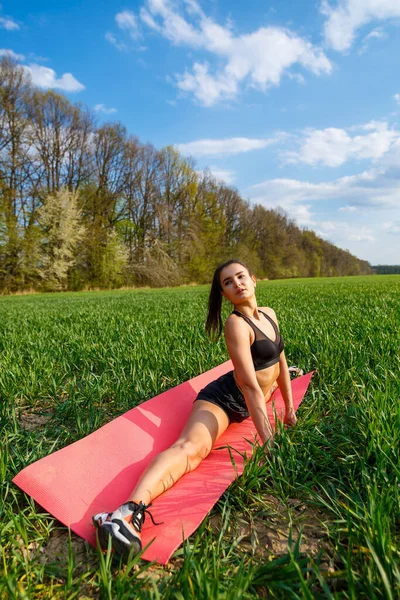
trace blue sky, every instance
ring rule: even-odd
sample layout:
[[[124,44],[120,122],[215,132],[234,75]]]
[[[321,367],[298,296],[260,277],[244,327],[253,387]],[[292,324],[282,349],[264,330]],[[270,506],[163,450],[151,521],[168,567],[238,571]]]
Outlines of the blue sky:
[[[159,148],[173,144],[183,153],[194,157],[199,170],[208,166],[215,176],[238,188],[243,198],[270,208],[282,207],[300,226],[312,229],[320,236],[374,264],[400,264],[400,0],[240,0],[148,0],[127,2],[95,0],[61,2],[4,0],[0,10],[0,54],[10,54],[30,71],[35,85],[64,92],[72,102],[80,102],[90,107],[99,122],[120,120],[131,133]]]

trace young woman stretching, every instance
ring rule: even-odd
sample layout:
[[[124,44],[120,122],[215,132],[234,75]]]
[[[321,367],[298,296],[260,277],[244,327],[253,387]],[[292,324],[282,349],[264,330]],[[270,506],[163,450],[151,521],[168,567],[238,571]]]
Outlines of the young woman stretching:
[[[200,391],[195,401],[188,421],[177,441],[153,460],[138,481],[127,502],[112,513],[99,513],[92,518],[98,533],[100,544],[107,549],[109,536],[115,552],[125,558],[141,550],[141,532],[146,510],[154,499],[168,489],[183,475],[193,470],[207,457],[216,441],[232,422],[240,422],[251,416],[262,444],[268,445],[273,439],[273,431],[266,410],[266,403],[278,385],[285,403],[285,424],[295,425],[297,421],[293,406],[289,371],[283,350],[284,342],[280,334],[275,313],[271,308],[258,308],[255,295],[256,279],[243,262],[232,259],[219,266],[215,271],[209,297],[209,307],[206,330],[209,335],[218,338],[222,331],[221,308],[223,296],[233,304],[234,310],[227,319],[224,328],[227,348],[235,369],[208,385]]]

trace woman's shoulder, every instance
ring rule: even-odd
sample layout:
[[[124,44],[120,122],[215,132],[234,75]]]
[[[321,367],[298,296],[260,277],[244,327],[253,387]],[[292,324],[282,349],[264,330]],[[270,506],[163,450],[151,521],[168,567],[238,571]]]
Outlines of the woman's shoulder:
[[[260,310],[265,313],[270,317],[276,322],[277,322],[277,317],[275,312],[271,307],[267,307],[266,306],[262,307],[258,307],[259,309]]]
[[[244,319],[240,317],[241,316],[234,312],[231,312],[225,321],[225,328],[228,327],[230,328],[240,326],[238,327],[242,327],[243,322],[244,324]]]
[[[239,315],[232,312],[227,318],[224,325],[225,335],[231,333],[248,331],[248,328],[244,319],[239,316]]]
[[[258,307],[258,309],[270,315],[274,315],[276,314],[274,310],[270,307],[264,306],[260,306],[262,307]]]
[[[243,346],[247,341],[250,345],[252,342],[252,336],[254,337],[252,330],[248,326],[245,320],[238,315],[231,313],[228,317],[225,322],[224,331],[225,339],[230,352],[233,346]]]

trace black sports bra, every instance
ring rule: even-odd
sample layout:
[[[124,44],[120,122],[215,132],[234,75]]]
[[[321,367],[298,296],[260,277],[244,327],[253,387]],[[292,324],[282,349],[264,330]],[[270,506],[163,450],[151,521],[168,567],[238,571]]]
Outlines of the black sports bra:
[[[250,326],[253,330],[256,338],[251,346],[251,353],[255,370],[258,371],[269,367],[275,364],[279,361],[280,355],[284,347],[284,341],[274,320],[261,310],[258,310],[272,325],[275,332],[275,341],[272,340],[255,325],[250,318],[238,311],[234,310],[232,314],[242,317]]]

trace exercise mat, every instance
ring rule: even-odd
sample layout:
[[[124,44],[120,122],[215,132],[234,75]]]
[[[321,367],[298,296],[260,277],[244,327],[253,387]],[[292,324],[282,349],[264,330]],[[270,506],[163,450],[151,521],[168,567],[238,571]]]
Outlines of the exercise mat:
[[[113,510],[126,500],[142,472],[154,456],[174,442],[179,435],[189,415],[194,399],[200,389],[232,368],[232,362],[228,362],[160,394],[125,413],[86,437],[24,468],[13,481],[47,511],[81,537],[95,545],[96,537],[91,518],[96,512]],[[141,532],[143,547],[152,542],[143,555],[144,559],[165,564],[184,539],[193,533],[232,481],[243,472],[244,453],[250,451],[256,434],[252,419],[247,419],[239,424],[232,424],[220,438],[211,453],[196,470],[185,475],[170,489],[156,499],[151,508],[155,521],[163,523],[155,527],[148,517]],[[296,410],[302,400],[312,377],[310,373],[292,381],[294,405]],[[274,421],[274,408],[278,417],[282,417],[284,405],[278,389],[267,406],[269,417]]]

